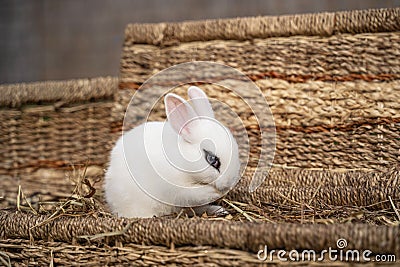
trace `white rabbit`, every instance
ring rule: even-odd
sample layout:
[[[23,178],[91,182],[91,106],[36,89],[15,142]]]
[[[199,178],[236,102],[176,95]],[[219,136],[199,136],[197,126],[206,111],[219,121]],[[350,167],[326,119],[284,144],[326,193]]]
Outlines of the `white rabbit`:
[[[112,211],[123,217],[146,217],[159,216],[178,212],[184,207],[192,207],[196,213],[221,214],[225,213],[222,207],[208,204],[226,194],[238,181],[240,177],[240,165],[237,143],[229,130],[213,118],[214,114],[210,103],[206,95],[200,88],[192,86],[187,90],[192,105],[177,95],[170,93],[165,96],[164,101],[168,122],[147,122],[125,133],[117,142],[111,153],[110,165],[105,176],[105,193],[106,199]]]

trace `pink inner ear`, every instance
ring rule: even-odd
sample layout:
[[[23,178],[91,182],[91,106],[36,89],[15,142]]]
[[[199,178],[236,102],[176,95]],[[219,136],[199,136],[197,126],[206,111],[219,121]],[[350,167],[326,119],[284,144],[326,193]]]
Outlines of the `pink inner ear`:
[[[169,121],[172,126],[178,134],[182,135],[185,139],[187,139],[191,132],[187,122],[191,119],[192,119],[193,114],[190,113],[190,110],[188,110],[187,106],[178,99],[173,97],[168,97],[166,102]]]

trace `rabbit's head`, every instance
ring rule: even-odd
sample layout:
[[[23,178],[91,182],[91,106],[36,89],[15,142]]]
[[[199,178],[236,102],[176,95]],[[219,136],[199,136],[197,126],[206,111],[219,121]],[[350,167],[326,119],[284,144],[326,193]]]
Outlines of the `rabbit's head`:
[[[185,175],[186,184],[190,186],[212,186],[219,192],[221,196],[228,192],[238,181],[240,176],[240,163],[237,143],[229,129],[215,119],[213,110],[207,96],[200,88],[192,86],[188,89],[188,93],[191,104],[175,94],[170,93],[166,95],[164,100],[168,123],[177,134],[178,141],[170,144],[179,144],[173,148],[166,147],[164,150],[171,164],[180,169]]]

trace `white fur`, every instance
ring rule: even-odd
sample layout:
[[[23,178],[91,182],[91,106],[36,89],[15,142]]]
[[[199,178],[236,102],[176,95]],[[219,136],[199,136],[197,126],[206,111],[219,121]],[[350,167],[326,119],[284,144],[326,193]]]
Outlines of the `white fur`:
[[[110,165],[105,177],[105,191],[106,199],[112,210],[120,216],[127,217],[146,217],[159,216],[179,211],[183,207],[190,207],[203,205],[223,196],[238,182],[240,166],[237,143],[227,128],[215,122],[211,105],[203,91],[196,87],[190,87],[188,92],[193,106],[175,94],[167,94],[165,100],[168,122],[149,122],[141,125],[125,133],[117,142],[111,153]],[[203,149],[214,152],[220,159],[221,163],[220,173],[206,162]],[[215,211],[215,205],[209,209]],[[204,211],[204,205],[200,210]]]

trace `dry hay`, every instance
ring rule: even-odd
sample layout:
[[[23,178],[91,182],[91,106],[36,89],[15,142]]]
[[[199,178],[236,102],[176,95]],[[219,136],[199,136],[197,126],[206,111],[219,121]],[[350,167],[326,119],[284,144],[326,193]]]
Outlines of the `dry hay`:
[[[205,213],[201,218],[209,220],[245,221],[255,222],[260,221],[274,223],[334,223],[355,222],[379,225],[399,225],[400,215],[398,209],[400,198],[400,167],[396,166],[384,171],[360,170],[333,170],[290,168],[281,167],[271,169],[263,184],[253,193],[248,192],[248,187],[251,177],[243,177],[233,190],[222,199],[218,200],[217,204],[222,205],[230,214],[224,217],[207,216]],[[104,200],[101,176],[87,176],[88,164],[84,166],[71,166],[71,171],[66,174],[68,180],[73,189],[69,194],[57,184],[46,195],[31,197],[24,194],[23,188],[19,186],[13,189],[17,193],[16,198],[8,202],[5,210],[14,210],[31,213],[35,215],[51,215],[51,217],[66,215],[71,216],[86,216],[93,213],[100,213],[105,216],[116,217],[109,212]],[[357,189],[356,193],[349,199],[347,195],[336,194],[332,196],[319,193],[345,192],[346,188],[350,190]],[[186,212],[163,217],[168,218],[188,218]],[[52,201],[40,201],[45,197],[50,197]],[[387,190],[388,194],[380,194],[381,190]],[[365,200],[358,203],[354,198]],[[0,203],[7,200],[0,197]],[[308,194],[303,194],[306,189]],[[366,198],[371,201],[365,202]]]
[[[388,198],[385,202],[367,206],[339,206],[331,205],[322,207],[314,206],[313,202],[305,203],[296,202],[288,197],[281,203],[265,203],[241,202],[231,198],[239,192],[237,190],[218,202],[231,213],[224,217],[207,216],[191,217],[184,213],[149,219],[131,219],[117,218],[109,212],[103,200],[103,193],[96,181],[85,177],[86,167],[80,170],[76,168],[70,178],[75,187],[68,197],[59,197],[57,201],[39,201],[31,203],[21,187],[15,188],[18,192],[14,205],[0,211],[0,222],[8,228],[0,230],[0,260],[7,266],[8,261],[23,265],[69,265],[73,264],[86,266],[135,264],[144,266],[164,264],[196,264],[210,266],[220,265],[229,266],[259,264],[256,254],[260,243],[266,242],[275,248],[296,249],[310,247],[319,251],[336,240],[338,236],[346,236],[351,248],[368,248],[377,253],[394,253],[400,247],[400,220],[398,208],[399,199]],[[293,186],[293,179],[283,173],[292,173],[299,183],[306,176],[311,185],[313,177],[320,175],[319,170],[311,171],[276,170],[272,169],[271,174],[276,184],[289,183]],[[348,172],[333,173],[325,171],[335,178],[328,180],[320,179],[320,183],[329,182],[340,183],[345,181],[344,177]],[[399,170],[393,169],[385,174],[390,181],[390,174],[398,174]],[[305,266],[311,263],[298,262],[292,264]],[[273,263],[279,265],[283,263],[274,257]],[[264,186],[275,183],[273,179],[265,182]],[[384,176],[374,173],[377,181]],[[386,243],[384,247],[379,244],[383,239]],[[318,267],[322,262],[311,262]],[[248,183],[244,178],[242,187]],[[334,263],[339,266],[345,263]],[[239,235],[244,241],[238,240]]]

